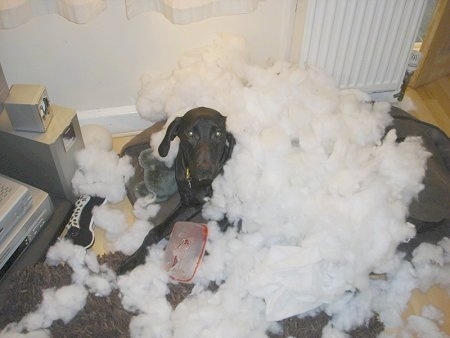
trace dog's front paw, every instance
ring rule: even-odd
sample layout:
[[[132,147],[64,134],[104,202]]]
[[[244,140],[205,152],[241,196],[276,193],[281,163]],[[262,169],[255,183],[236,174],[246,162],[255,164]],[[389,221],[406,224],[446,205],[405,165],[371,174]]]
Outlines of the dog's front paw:
[[[140,265],[145,263],[145,254],[144,254],[139,251],[138,251],[126,259],[124,263],[121,264],[117,270],[117,275],[122,275],[132,270],[139,265]]]

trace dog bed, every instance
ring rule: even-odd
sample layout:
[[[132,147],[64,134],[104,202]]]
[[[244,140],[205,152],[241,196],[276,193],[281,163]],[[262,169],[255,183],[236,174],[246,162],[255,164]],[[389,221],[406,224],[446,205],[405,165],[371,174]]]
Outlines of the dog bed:
[[[450,141],[447,135],[437,127],[418,120],[408,113],[396,107],[392,107],[390,113],[393,118],[393,123],[386,132],[395,127],[399,143],[408,136],[420,136],[426,148],[432,155],[428,160],[426,173],[424,179],[424,188],[420,193],[418,199],[414,200],[410,206],[408,221],[415,225],[417,230],[417,236],[399,247],[410,259],[412,251],[421,243],[425,242],[435,244],[443,238],[450,236],[450,187]],[[144,169],[139,164],[138,158],[141,152],[149,149],[151,135],[161,130],[165,122],[156,123],[131,139],[122,149],[121,156],[126,155],[130,156],[136,173],[129,181],[127,185],[127,195],[132,204],[137,200],[136,187],[139,183],[144,181]],[[179,201],[178,193],[175,193],[162,204],[161,210],[154,220],[155,224],[166,217],[175,207]],[[205,221],[199,217],[196,221]]]

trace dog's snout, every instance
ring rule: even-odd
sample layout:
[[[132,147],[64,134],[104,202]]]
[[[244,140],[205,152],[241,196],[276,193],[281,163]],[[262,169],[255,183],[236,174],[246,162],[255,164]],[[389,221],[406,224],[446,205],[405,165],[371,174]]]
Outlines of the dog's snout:
[[[200,141],[197,146],[195,157],[195,163],[191,169],[194,177],[200,181],[207,180],[213,180],[217,173],[217,169],[215,163],[214,157],[210,148],[209,142]]]
[[[196,175],[198,180],[201,181],[211,181],[214,179],[215,175],[211,167],[203,167],[201,166],[197,168],[197,172]]]
[[[197,162],[194,170],[196,178],[201,181],[204,180],[212,180],[216,175],[216,169],[212,162],[211,161],[207,159],[203,159],[203,160],[199,159]]]

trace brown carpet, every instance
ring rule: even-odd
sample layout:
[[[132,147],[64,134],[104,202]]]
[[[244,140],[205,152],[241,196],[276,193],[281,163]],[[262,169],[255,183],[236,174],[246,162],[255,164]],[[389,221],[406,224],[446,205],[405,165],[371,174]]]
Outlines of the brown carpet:
[[[69,323],[65,324],[60,320],[54,322],[49,329],[53,337],[112,337],[122,338],[129,337],[129,323],[134,314],[123,309],[118,291],[114,290],[108,297],[98,297],[92,294],[88,295],[87,302],[84,308]],[[53,287],[57,288],[71,284],[72,269],[66,265],[49,266],[43,263],[39,263],[34,266],[28,268],[15,275],[12,280],[4,302],[0,306],[0,329],[4,328],[8,323],[18,321],[29,312],[35,311],[42,300],[42,290]],[[310,338],[321,337],[322,328],[328,323],[329,317],[324,313],[320,313],[314,317],[307,317],[302,319],[292,317],[282,321],[283,332],[278,334],[267,333],[269,338],[298,337],[306,337]],[[193,285],[187,284],[170,284],[167,299],[174,308],[190,294]],[[375,317],[366,325],[349,332],[351,337],[357,337],[366,338],[375,337],[383,330],[383,326]],[[106,263],[114,270],[124,260],[125,255],[118,253],[104,255],[98,259],[101,264]],[[217,289],[217,285],[211,284],[210,290]]]

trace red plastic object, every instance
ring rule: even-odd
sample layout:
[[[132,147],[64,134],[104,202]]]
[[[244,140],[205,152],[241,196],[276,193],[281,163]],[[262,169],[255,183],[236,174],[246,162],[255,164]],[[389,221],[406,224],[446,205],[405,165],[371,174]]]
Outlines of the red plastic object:
[[[204,253],[208,233],[208,229],[206,225],[192,222],[176,222],[171,233],[165,252],[164,262],[170,277],[177,281],[187,283],[191,281],[194,276],[201,261]]]

